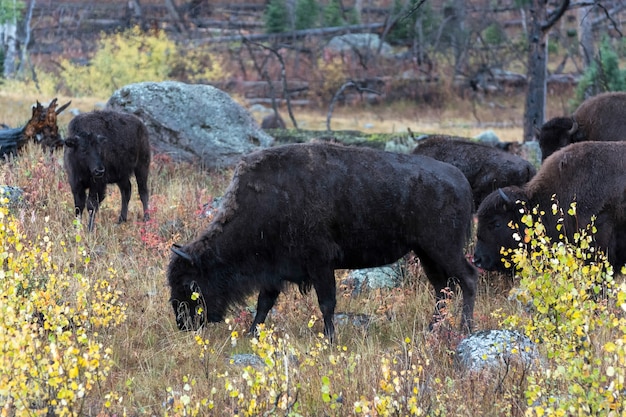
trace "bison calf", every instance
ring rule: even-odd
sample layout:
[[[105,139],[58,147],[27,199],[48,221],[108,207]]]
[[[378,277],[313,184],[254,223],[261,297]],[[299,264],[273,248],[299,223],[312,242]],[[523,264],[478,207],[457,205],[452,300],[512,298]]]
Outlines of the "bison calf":
[[[524,159],[496,147],[463,139],[444,136],[434,136],[419,141],[417,147],[411,152],[415,154],[424,155],[453,165],[460,169],[469,181],[474,198],[475,207],[478,207],[484,198],[493,191],[504,186],[525,184],[535,175],[536,170],[532,164]]]
[[[510,228],[509,223],[517,224],[523,230],[519,202],[524,202],[528,210],[538,206],[544,213],[542,221],[548,235],[555,240],[563,233],[571,241],[573,234],[590,223],[593,215],[597,216],[595,223],[597,230],[595,241],[597,246],[605,251],[611,264],[615,267],[621,267],[626,261],[626,165],[626,143],[616,142],[585,142],[570,145],[555,153],[545,161],[534,178],[523,187],[506,187],[487,196],[478,209],[477,239],[474,256],[476,266],[489,270],[507,271],[502,261],[501,248],[516,249],[520,243],[513,237],[517,231]],[[571,202],[576,201],[576,216],[564,215],[561,232],[556,229],[560,216],[552,214],[553,194],[562,209],[567,210]]]
[[[587,141],[621,141],[626,140],[624,129],[626,125],[626,92],[611,92],[597,95],[585,100],[575,111],[571,117],[557,117],[550,120],[543,125],[538,133],[538,139],[542,154],[542,161],[557,150],[572,143]]]
[[[463,291],[463,328],[471,328],[478,271],[464,258],[464,246],[470,234],[472,214],[472,194],[467,180],[457,168],[428,157],[390,153],[374,150],[318,143],[288,145],[264,150],[245,156],[237,166],[232,180],[224,195],[220,209],[206,231],[194,241],[183,247],[175,247],[167,272],[172,304],[179,329],[195,329],[205,321],[220,322],[230,306],[244,301],[247,296],[258,291],[257,311],[251,330],[264,321],[286,282],[296,283],[303,294],[313,286],[324,321],[324,334],[332,340],[334,333],[333,316],[336,303],[336,287],[334,270],[372,267],[392,263],[412,250],[419,257],[438,299],[443,297],[442,290],[456,280]]]
[[[100,203],[104,200],[107,184],[116,183],[120,189],[122,206],[118,222],[123,222],[127,220],[128,206],[131,194],[130,176],[134,173],[137,183],[140,198],[143,206],[144,220],[148,220],[148,178],[151,154],[147,129],[141,120],[134,115],[106,110],[80,114],[70,121],[65,142],[64,163],[73,195],[76,215],[81,216],[86,204],[89,214],[88,231],[93,229],[95,215]],[[86,189],[89,189],[89,195],[86,199]]]

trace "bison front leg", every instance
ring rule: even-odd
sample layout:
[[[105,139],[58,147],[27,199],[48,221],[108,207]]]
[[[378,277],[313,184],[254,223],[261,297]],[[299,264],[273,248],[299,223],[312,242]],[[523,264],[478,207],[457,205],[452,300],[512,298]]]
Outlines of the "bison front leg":
[[[274,305],[280,293],[280,289],[270,288],[272,289],[264,288],[259,293],[257,304],[257,311],[249,332],[252,334],[257,334],[257,325],[264,323],[269,312]]]
[[[78,187],[72,190],[74,200],[75,210],[75,216],[80,219],[84,210],[86,203],[86,189],[81,187],[79,189]]]
[[[95,216],[99,209],[100,203],[104,200],[105,196],[105,192],[106,188],[101,186],[97,187],[92,186],[90,189],[88,198],[87,203],[87,208],[89,215],[88,226],[88,230],[90,233],[93,229],[95,222]]]

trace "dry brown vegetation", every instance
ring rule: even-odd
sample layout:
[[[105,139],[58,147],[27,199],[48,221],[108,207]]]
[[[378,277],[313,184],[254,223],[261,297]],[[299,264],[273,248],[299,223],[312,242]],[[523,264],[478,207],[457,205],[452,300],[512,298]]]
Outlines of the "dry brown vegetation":
[[[87,396],[81,415],[185,415],[179,407],[182,395],[189,394],[193,402],[212,398],[214,410],[203,407],[199,415],[246,415],[234,399],[228,396],[225,386],[234,381],[241,381],[242,366],[229,364],[232,354],[252,352],[251,338],[243,336],[253,317],[247,310],[235,311],[227,323],[211,324],[196,334],[178,331],[168,300],[169,294],[165,273],[172,243],[190,241],[210,220],[202,216],[203,208],[224,190],[230,179],[231,171],[206,173],[191,165],[175,165],[164,156],[154,155],[151,168],[150,191],[151,220],[144,224],[134,181],[128,223],[116,225],[120,199],[117,187],[109,186],[107,199],[102,203],[93,234],[75,227],[71,192],[63,170],[61,153],[46,155],[36,146],[29,146],[26,153],[0,167],[0,183],[22,187],[25,191],[25,203],[14,211],[28,237],[35,242],[44,229],[59,242],[75,245],[77,233],[91,260],[83,273],[93,276],[106,273],[109,268],[116,270],[119,280],[116,284],[127,304],[127,321],[104,335],[107,344],[112,347],[115,364],[108,379]],[[372,322],[367,328],[349,323],[337,325],[337,347],[326,346],[317,335],[323,329],[314,293],[303,297],[293,287],[281,296],[267,323],[279,337],[287,337],[293,350],[316,358],[315,366],[301,368],[293,387],[303,386],[298,395],[301,415],[354,415],[353,404],[373,397],[387,377],[383,360],[390,359],[392,372],[414,368],[420,382],[408,381],[408,385],[420,388],[416,397],[422,410],[430,415],[522,415],[525,407],[523,369],[509,369],[490,376],[464,373],[455,363],[454,347],[463,337],[457,330],[460,313],[458,298],[452,307],[452,314],[439,332],[432,333],[427,330],[434,300],[431,288],[418,266],[407,268],[404,284],[398,289],[369,291],[353,296],[347,286],[339,289],[337,311],[372,316]],[[408,126],[414,131],[439,132],[469,136],[475,134],[475,127],[451,104],[449,110],[429,114],[429,124],[420,125],[424,112],[406,108],[403,119],[394,119],[393,110],[377,109],[362,113],[344,109],[336,117],[337,125],[347,129],[359,128],[365,120],[382,117],[376,128],[385,131]],[[478,330],[500,328],[499,319],[491,314],[517,311],[517,303],[506,300],[512,279],[495,274],[481,274],[475,316]],[[34,99],[2,97],[0,119],[13,126],[26,119]],[[52,255],[58,265],[72,265],[76,260],[57,245]],[[73,100],[73,106],[85,111],[93,109],[98,100]],[[517,128],[497,130],[503,139],[513,140],[521,136]],[[331,402],[322,401],[322,393],[326,388],[335,396]],[[60,119],[62,132],[71,117],[67,111]],[[313,126],[320,121],[315,115],[301,116]],[[110,408],[103,407],[111,391],[114,395]],[[354,364],[355,368],[348,376],[340,374]],[[322,386],[325,375],[331,382],[331,388]],[[283,409],[269,415],[289,415]],[[249,306],[253,307],[256,299],[249,299]]]

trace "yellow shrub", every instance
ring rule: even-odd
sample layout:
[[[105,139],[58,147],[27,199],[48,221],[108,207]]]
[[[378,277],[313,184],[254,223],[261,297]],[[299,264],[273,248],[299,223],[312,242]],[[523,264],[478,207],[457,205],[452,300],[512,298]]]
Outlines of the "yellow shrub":
[[[514,290],[516,298],[528,308],[528,314],[521,314],[508,318],[509,323],[523,326],[527,335],[541,347],[547,358],[541,369],[536,369],[528,376],[528,387],[525,393],[528,406],[527,415],[624,415],[626,408],[624,397],[624,364],[626,360],[626,318],[622,315],[626,307],[626,284],[616,285],[612,268],[605,256],[593,248],[593,236],[596,231],[593,224],[575,234],[572,241],[562,240],[552,241],[548,237],[535,208],[521,219],[527,227],[525,241],[529,242],[529,248],[524,247],[514,251],[513,258],[521,278],[520,288]],[[566,215],[576,216],[575,205],[571,205]],[[552,207],[555,214],[559,207]]]
[[[107,377],[113,364],[110,348],[106,346],[101,335],[106,328],[117,326],[126,319],[125,307],[120,300],[120,294],[115,288],[116,272],[110,268],[108,276],[92,278],[60,268],[52,258],[53,240],[48,236],[49,230],[35,242],[26,241],[19,222],[4,207],[0,207],[0,304],[0,315],[3,319],[0,330],[0,416],[56,415],[61,416],[77,415],[88,394]],[[76,258],[88,265],[89,259],[83,255],[83,249],[77,248]],[[66,242],[60,241],[64,251],[71,251]]]

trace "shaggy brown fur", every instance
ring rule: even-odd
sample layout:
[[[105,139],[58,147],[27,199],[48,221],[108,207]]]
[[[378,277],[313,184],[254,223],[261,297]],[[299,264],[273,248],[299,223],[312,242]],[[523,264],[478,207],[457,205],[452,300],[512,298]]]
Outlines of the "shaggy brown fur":
[[[196,240],[183,247],[175,248],[168,270],[172,306],[179,329],[194,329],[206,321],[221,321],[230,306],[241,302],[252,293],[259,292],[257,311],[251,330],[264,321],[286,282],[296,283],[303,293],[314,287],[324,320],[324,332],[331,340],[334,334],[333,317],[336,302],[334,270],[371,267],[392,263],[412,250],[420,259],[439,300],[443,297],[442,291],[453,277],[463,290],[463,327],[471,328],[477,273],[464,256],[464,247],[470,235],[473,203],[469,183],[457,168],[423,156],[397,154],[367,149],[318,143],[287,145],[264,150],[245,156],[236,168],[233,179],[225,194],[221,210],[205,232]],[[194,291],[203,295],[198,300],[191,296]],[[204,314],[196,314],[201,305]]]
[[[554,118],[544,124],[538,134],[538,139],[542,153],[542,161],[557,150],[569,144],[584,141],[621,141],[626,140],[626,92],[610,92],[594,96],[584,101],[577,109],[571,117],[560,117]]]
[[[431,157],[440,161],[452,164],[461,170],[470,183],[474,197],[475,207],[478,207],[484,198],[496,189],[511,185],[522,185],[529,181],[537,171],[531,163],[518,156],[492,146],[463,139],[440,136],[436,136],[419,141],[417,146],[412,153]]]
[[[549,236],[557,240],[559,233],[555,227],[561,216],[552,214],[553,194],[560,208],[566,212],[573,201],[577,204],[576,218],[565,214],[563,221],[565,235],[571,240],[575,232],[589,224],[593,215],[597,216],[595,223],[597,230],[596,238],[597,246],[605,251],[612,265],[620,268],[626,261],[626,143],[618,142],[596,142],[590,141],[567,146],[555,153],[546,160],[534,178],[523,187],[506,187],[487,196],[478,210],[477,240],[474,257],[475,265],[490,270],[506,270],[501,262],[500,247],[517,248],[517,243],[513,238],[514,231],[507,226],[511,222],[520,223],[520,206],[515,201],[525,202],[526,209],[531,209],[537,206],[546,213],[541,219]]]
[[[81,114],[72,119],[68,127],[68,136],[65,141],[64,166],[67,172],[74,199],[76,215],[81,216],[86,204],[89,214],[88,231],[93,229],[95,214],[98,210],[100,202],[105,198],[107,184],[116,183],[121,191],[122,205],[118,222],[126,222],[131,192],[130,176],[135,174],[140,198],[143,206],[144,220],[148,220],[148,179],[151,155],[147,129],[141,120],[135,115],[107,110]],[[85,195],[89,188],[89,197]]]

